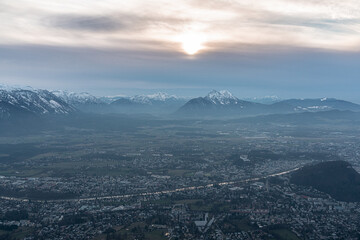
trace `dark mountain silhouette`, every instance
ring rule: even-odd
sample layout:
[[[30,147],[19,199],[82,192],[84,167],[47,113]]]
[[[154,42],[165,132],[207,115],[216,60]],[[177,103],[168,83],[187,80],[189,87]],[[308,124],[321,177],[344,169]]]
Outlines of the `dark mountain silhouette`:
[[[331,161],[329,162],[323,162],[315,165],[309,166],[304,167],[293,173],[291,177],[291,182],[295,184],[300,185],[312,187],[328,194],[337,200],[341,201],[354,202],[360,202],[360,174],[355,170],[352,167],[348,162],[342,161]]]

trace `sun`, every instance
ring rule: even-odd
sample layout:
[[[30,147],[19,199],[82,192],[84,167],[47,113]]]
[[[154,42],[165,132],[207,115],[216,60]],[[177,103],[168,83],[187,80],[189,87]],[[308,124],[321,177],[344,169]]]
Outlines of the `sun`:
[[[193,55],[197,54],[200,50],[204,48],[203,46],[204,42],[204,38],[200,35],[196,34],[189,34],[182,36],[181,40],[182,46],[183,51],[187,54],[189,55]]]

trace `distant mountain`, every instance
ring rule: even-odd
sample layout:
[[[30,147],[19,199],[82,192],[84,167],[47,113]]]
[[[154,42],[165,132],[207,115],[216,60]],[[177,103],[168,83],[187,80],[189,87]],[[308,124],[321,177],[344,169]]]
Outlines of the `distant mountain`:
[[[214,90],[204,97],[200,97],[192,99],[179,109],[176,113],[177,116],[190,117],[214,117],[218,118],[227,117],[238,117],[262,115],[277,114],[299,113],[304,112],[313,112],[337,110],[344,111],[350,110],[351,111],[360,111],[360,105],[346,101],[331,98],[313,99],[294,99],[278,101],[271,104],[265,104],[241,100],[225,90],[219,91]],[[278,99],[274,97],[273,100]]]
[[[109,104],[119,99],[127,98],[127,96],[125,95],[116,95],[112,96],[105,96],[99,97],[100,100],[108,104]]]
[[[172,114],[173,117],[198,118],[234,118],[274,114],[280,114],[329,111],[335,110],[360,112],[360,105],[346,101],[331,98],[313,99],[293,99],[278,101],[278,97],[265,97],[264,99],[256,98],[256,102],[242,100],[236,97],[226,90],[219,91],[213,90],[205,96],[189,99],[161,92],[153,94],[147,95],[104,97],[99,98],[85,92],[81,93],[77,93],[59,90],[50,92],[45,90],[37,90],[30,87],[17,87],[2,85],[0,83],[1,99],[0,117],[4,117],[16,114],[27,114],[31,113],[35,114],[68,113],[78,110],[89,113],[113,113],[140,114],[167,115]],[[267,104],[259,103],[268,101]],[[276,103],[268,104],[272,101]]]
[[[291,182],[294,184],[307,186],[312,187],[321,191],[327,193],[339,201],[358,202],[360,201],[360,174],[355,170],[354,170],[350,164],[344,161],[332,161],[330,162],[325,162],[310,166],[303,167],[303,168],[293,173],[291,177]]]
[[[266,104],[271,104],[282,101],[282,99],[277,96],[265,96],[264,97],[260,97],[246,98],[241,99],[243,100],[257,103]]]
[[[213,90],[204,97],[200,97],[196,98],[190,100],[176,112],[177,115],[182,116],[189,117],[193,116],[198,117],[215,117],[234,116],[245,115],[258,114],[261,110],[265,110],[265,105],[242,100],[234,96],[228,91],[224,90],[220,91]]]
[[[65,91],[59,90],[55,90],[57,91],[52,91],[53,94],[60,98],[67,103],[72,105],[91,104],[100,104],[104,103],[103,101],[96,97],[86,92],[78,93]]]
[[[173,112],[186,102],[186,99],[184,98],[159,92],[161,93],[157,93],[149,95],[139,95],[128,97],[120,97],[116,100],[110,103],[111,109],[116,112],[127,113],[161,113],[159,114],[169,113]]]
[[[58,90],[56,91],[52,91],[52,93],[61,99],[65,102],[75,107],[81,111],[86,112],[99,113],[103,113],[108,111],[107,103],[99,98],[96,97],[90,94],[85,92],[79,93]]]
[[[75,112],[76,110],[75,108],[58,97],[52,93],[46,90],[34,90],[11,88],[2,88],[0,91],[0,118],[10,118],[18,116],[35,115],[60,114],[69,114]]]
[[[315,127],[319,129],[326,127],[333,126],[340,126],[343,130],[347,129],[348,130],[355,128],[360,125],[360,112],[345,111],[335,110],[330,111],[310,112],[293,113],[283,114],[285,113],[277,114],[262,115],[251,117],[247,117],[229,120],[227,121],[228,123],[243,124],[252,125],[256,125],[264,127],[269,126],[283,126],[287,128],[298,135],[304,135],[308,136],[317,133],[313,131],[309,132],[301,131],[296,130],[299,126],[312,128]]]
[[[281,101],[272,105],[275,106],[282,106],[282,109],[283,108],[287,107],[289,111],[302,112],[313,112],[322,111],[337,110],[341,110],[360,111],[360,105],[350,102],[342,100],[340,100],[332,98],[321,98],[317,99],[292,99]]]
[[[27,86],[13,85],[1,84],[0,82],[0,90],[8,91],[19,90],[27,90],[32,91],[36,89],[31,88],[33,87]]]
[[[122,100],[127,99],[129,103],[130,102],[138,104],[152,105],[159,104],[166,104],[178,102],[184,102],[185,100],[184,98],[178,97],[174,95],[170,95],[166,93],[159,92],[154,94],[148,95],[137,95],[129,97],[120,97],[112,103],[115,104],[125,102]]]
[[[240,100],[232,95],[229,91],[225,90],[218,91],[214,90],[213,89],[205,98],[205,99],[215,105],[238,105],[242,103],[244,102]]]

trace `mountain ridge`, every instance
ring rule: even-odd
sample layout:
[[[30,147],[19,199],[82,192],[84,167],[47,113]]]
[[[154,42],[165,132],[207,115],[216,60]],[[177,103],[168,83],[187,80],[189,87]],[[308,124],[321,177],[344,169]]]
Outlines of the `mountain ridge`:
[[[217,91],[214,90],[204,97],[193,98],[181,107],[176,113],[177,116],[184,117],[242,117],[273,114],[281,114],[301,112],[313,112],[337,110],[346,111],[346,110],[355,111],[360,111],[360,105],[350,102],[333,98],[300,99],[291,99],[278,101],[271,104],[265,104],[241,100],[238,98],[233,96],[230,92],[225,90]]]
[[[77,111],[76,108],[68,104],[49,91],[45,90],[36,90],[18,89],[14,89],[8,90],[0,89],[0,110],[2,118],[9,118],[13,116],[19,115],[35,115],[58,114],[69,114]]]
[[[360,112],[360,105],[350,102],[333,98],[295,99],[289,99],[283,100],[270,104],[266,104],[243,100],[235,96],[230,92],[226,90],[217,91],[213,90],[203,97],[198,97],[190,99],[169,94],[162,92],[146,95],[138,95],[126,97],[120,96],[108,101],[103,97],[97,97],[85,92],[78,93],[59,90],[52,91],[44,90],[39,90],[28,87],[23,88],[0,85],[0,117],[10,117],[11,115],[32,114],[67,114],[77,111],[100,113],[151,114],[173,117],[198,118],[231,118],[248,117],[262,115],[330,111],[335,110]]]

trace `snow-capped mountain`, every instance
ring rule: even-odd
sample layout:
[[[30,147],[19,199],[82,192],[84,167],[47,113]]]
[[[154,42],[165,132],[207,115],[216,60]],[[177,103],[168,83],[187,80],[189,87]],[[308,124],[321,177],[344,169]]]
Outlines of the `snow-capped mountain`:
[[[205,98],[205,99],[210,101],[215,104],[225,105],[238,104],[240,103],[240,100],[236,97],[233,96],[229,91],[225,90],[218,91],[214,90],[213,89]]]
[[[12,85],[3,84],[0,84],[0,90],[8,91],[19,90],[27,90],[31,91],[35,90],[35,89],[29,86]]]
[[[223,108],[232,107],[236,106],[237,107],[242,107],[244,106],[254,104],[252,103],[247,101],[241,100],[238,98],[232,95],[229,91],[225,90],[218,91],[214,90],[213,90],[204,97],[195,98],[188,101],[186,105],[194,105],[198,104],[203,105],[217,106]]]
[[[360,105],[345,101],[331,98],[311,99],[293,99],[280,101],[270,104],[265,104],[241,100],[225,90],[219,91],[214,90],[204,97],[193,98],[180,108],[175,114],[179,116],[192,117],[235,117],[272,114],[282,114],[302,112],[314,112],[334,110],[341,110],[360,111]]]
[[[79,93],[71,92],[60,90],[55,90],[57,91],[52,91],[53,94],[60,98],[67,103],[72,105],[89,104],[103,104],[104,102],[98,98],[86,92]]]
[[[137,103],[146,104],[153,104],[156,102],[163,102],[176,101],[180,98],[174,95],[170,95],[166,93],[158,92],[160,93],[157,93],[149,95],[138,95],[128,98],[131,100]]]
[[[121,103],[127,102],[125,103],[140,104],[148,105],[159,104],[164,104],[177,102],[181,102],[185,101],[185,98],[182,98],[174,95],[170,95],[166,93],[161,92],[157,93],[148,95],[138,95],[127,97],[119,97],[112,103],[116,104]]]
[[[304,112],[314,112],[334,110],[341,110],[360,111],[360,105],[346,101],[330,98],[308,99],[291,99],[265,104],[242,100],[236,97],[228,91],[224,90],[218,91],[213,90],[205,96],[191,99],[191,100],[173,95],[165,93],[158,93],[147,95],[139,95],[128,97],[117,96],[113,102],[104,101],[105,98],[98,98],[88,93],[76,93],[64,91],[57,91],[37,90],[30,87],[19,87],[0,85],[0,118],[10,118],[13,116],[38,115],[59,114],[69,114],[77,111],[82,112],[103,113],[118,113],[133,114],[146,113],[158,115],[170,114],[176,112],[175,115],[189,117],[199,117],[203,116],[208,117],[235,117],[274,114],[282,114]],[[271,97],[274,100],[279,98]]]
[[[0,113],[2,118],[6,117],[7,118],[11,117],[14,115],[20,115],[33,114],[37,115],[56,114],[69,114],[76,111],[76,109],[62,100],[52,93],[46,90],[38,90],[16,89],[18,88],[11,89],[7,88],[5,89],[0,89]]]
[[[242,100],[254,102],[258,103],[267,104],[272,104],[277,102],[281,102],[279,101],[283,100],[279,97],[275,95],[271,96],[258,97],[248,98],[243,98]]]
[[[360,111],[360,105],[350,102],[342,100],[340,100],[332,98],[320,98],[318,99],[292,99],[286,100],[279,102],[279,104],[286,105],[290,106],[293,111],[298,112],[307,112],[305,111],[312,112],[320,111],[337,110],[341,110]]]
[[[64,91],[59,90],[57,91],[52,91],[52,94],[53,93],[67,103],[75,107],[79,110],[83,112],[94,113],[109,113],[112,111],[109,107],[109,102],[107,101],[103,98],[98,98],[86,92],[79,93]]]
[[[159,92],[154,94],[148,95],[138,95],[127,97],[121,97],[116,100],[116,101],[112,102],[112,104],[120,104],[124,103],[129,104],[150,105],[163,104],[171,104],[175,103],[180,102],[182,103],[186,101],[186,99],[174,95],[170,95],[166,93]]]
[[[129,97],[123,97],[119,98],[111,103],[112,110],[116,112],[127,113],[125,112],[132,113],[159,113],[164,114],[173,112],[185,103],[188,99],[172,95],[168,95],[170,94],[159,92],[161,93],[157,93],[149,95],[137,95]]]
[[[177,114],[182,115],[189,116],[193,115],[198,116],[217,116],[232,115],[242,113],[250,114],[253,113],[253,110],[258,110],[254,108],[261,109],[261,104],[254,103],[242,100],[232,95],[229,91],[223,90],[219,91],[213,90],[204,97],[200,97],[196,98],[190,100],[177,111]]]
[[[127,96],[125,95],[116,95],[112,96],[105,96],[99,97],[100,100],[105,103],[109,104],[116,101],[117,100],[125,98],[127,98]]]

